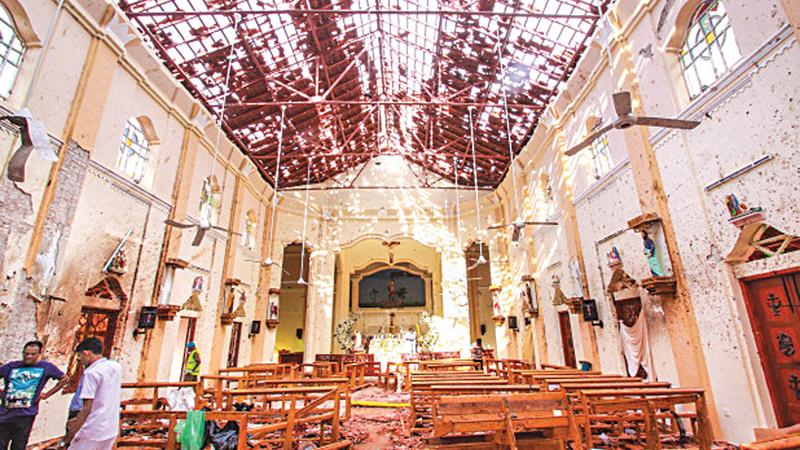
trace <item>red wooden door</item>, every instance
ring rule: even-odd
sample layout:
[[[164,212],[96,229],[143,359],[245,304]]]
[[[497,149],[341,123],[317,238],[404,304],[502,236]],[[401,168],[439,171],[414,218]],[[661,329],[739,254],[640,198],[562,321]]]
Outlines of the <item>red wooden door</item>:
[[[569,312],[563,311],[559,313],[559,323],[561,335],[564,360],[564,365],[570,367],[576,367],[576,360],[574,348],[574,345],[570,323]]]
[[[748,281],[744,283],[749,314],[759,351],[761,362],[764,369],[778,424],[782,427],[800,423],[800,338],[800,272],[792,273]]]

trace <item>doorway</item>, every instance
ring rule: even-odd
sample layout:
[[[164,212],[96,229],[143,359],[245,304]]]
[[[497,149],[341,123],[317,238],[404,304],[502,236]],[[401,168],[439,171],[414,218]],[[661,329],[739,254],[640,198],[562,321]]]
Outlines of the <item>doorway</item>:
[[[742,281],[747,308],[779,428],[784,427],[800,422],[800,347],[800,280],[800,267],[780,274],[746,280]]]
[[[187,345],[190,342],[194,342],[195,336],[195,332],[197,319],[194,317],[186,317],[180,319],[186,321],[185,327],[184,340],[182,348],[181,366],[180,371],[179,379],[182,379],[185,369],[186,357],[185,357]]]
[[[465,252],[467,272],[467,290],[469,310],[470,336],[470,342],[474,342],[477,338],[481,338],[484,347],[496,349],[496,343],[495,326],[492,320],[493,310],[490,290],[491,282],[490,260],[488,247],[484,244],[475,242],[470,245]],[[482,251],[484,263],[478,263]]]
[[[304,342],[307,301],[308,285],[297,283],[301,279],[309,282],[309,248],[307,247],[301,264],[302,245],[298,243],[293,243],[285,247],[282,261],[283,269],[281,276],[281,286],[278,317],[279,323],[276,335],[275,350],[279,357],[282,353],[286,357],[302,358],[304,351]]]
[[[241,339],[242,323],[240,322],[233,322],[231,330],[231,337],[229,347],[227,362],[227,367],[237,367],[238,365],[239,352]]]
[[[559,319],[559,324],[561,335],[563,353],[564,361],[564,365],[568,367],[577,367],[576,362],[574,343],[572,333],[570,319],[568,311],[562,311],[558,313]]]

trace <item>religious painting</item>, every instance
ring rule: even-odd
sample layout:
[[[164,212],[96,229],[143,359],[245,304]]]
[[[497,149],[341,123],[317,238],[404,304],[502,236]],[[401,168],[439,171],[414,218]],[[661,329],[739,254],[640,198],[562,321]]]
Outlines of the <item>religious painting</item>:
[[[426,306],[426,294],[425,281],[421,276],[398,269],[386,269],[366,276],[358,281],[358,307],[363,308],[388,308],[421,307]]]

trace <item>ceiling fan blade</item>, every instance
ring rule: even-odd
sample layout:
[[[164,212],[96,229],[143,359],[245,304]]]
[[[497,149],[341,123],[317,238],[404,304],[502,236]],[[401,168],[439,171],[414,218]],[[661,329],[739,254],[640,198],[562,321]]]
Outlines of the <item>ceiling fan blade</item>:
[[[634,117],[634,124],[636,125],[682,129],[692,129],[698,126],[701,122],[695,121],[676,119],[653,117]]]
[[[614,128],[617,123],[618,122],[614,122],[599,129],[588,136],[582,141],[578,144],[567,150],[565,153],[568,156],[572,156],[576,154],[581,150],[587,147],[593,143],[597,138],[601,136],[608,131]]]
[[[622,91],[624,92],[619,92],[612,95],[615,111],[618,117],[622,117],[631,114],[632,110],[632,105],[631,94],[627,91]]]
[[[200,228],[198,227],[197,233],[196,234],[191,244],[191,246],[197,247],[201,244],[204,238],[206,233],[206,229]]]
[[[506,228],[509,225],[507,224],[500,224],[496,225],[490,226],[486,229],[491,230]]]
[[[187,224],[175,221],[175,220],[168,219],[164,221],[165,224],[174,227],[184,229],[190,228],[196,226],[193,224]]]
[[[532,221],[528,222],[524,222],[525,225],[558,225],[558,222],[546,221]]]

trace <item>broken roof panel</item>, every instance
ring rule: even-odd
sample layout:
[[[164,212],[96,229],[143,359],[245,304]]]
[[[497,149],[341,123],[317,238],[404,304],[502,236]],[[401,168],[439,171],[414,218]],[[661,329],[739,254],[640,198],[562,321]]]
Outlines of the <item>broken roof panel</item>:
[[[221,122],[226,133],[254,162],[266,179],[275,185],[281,107],[286,107],[279,184],[282,188],[305,184],[307,164],[311,164],[311,182],[320,182],[383,154],[398,154],[444,178],[471,181],[474,169],[482,186],[497,186],[506,174],[510,159],[504,106],[507,100],[512,152],[519,152],[531,135],[544,108],[563,85],[581,55],[600,15],[598,11],[606,9],[611,0],[437,0],[299,0],[293,3],[277,0],[120,0],[120,7],[132,18],[169,69]],[[473,169],[469,124],[469,113],[473,113],[476,163]],[[230,69],[228,93],[224,86]]]

